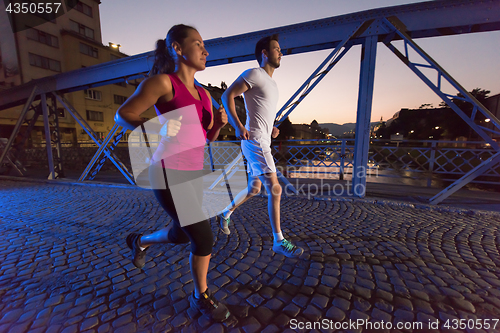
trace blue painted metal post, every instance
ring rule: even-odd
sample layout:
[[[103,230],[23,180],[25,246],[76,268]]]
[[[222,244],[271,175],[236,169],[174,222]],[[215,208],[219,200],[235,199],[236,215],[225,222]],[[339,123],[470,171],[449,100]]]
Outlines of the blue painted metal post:
[[[378,37],[376,36],[366,37],[362,47],[361,60],[360,79],[357,114],[357,119],[355,133],[355,145],[354,162],[352,174],[353,184],[353,195],[364,198],[366,190],[366,179],[370,133],[370,124],[372,103],[377,45]]]
[[[340,165],[339,180],[344,180],[344,173],[346,153],[346,139],[342,139],[341,147],[340,160]]]
[[[431,146],[431,150],[429,163],[429,167],[427,183],[427,187],[432,187],[432,178],[435,160],[435,154],[437,149],[436,145],[436,141],[433,141]]]
[[[41,102],[40,102],[42,107],[44,120],[44,126],[46,142],[46,146],[48,155],[48,161],[49,169],[50,173],[48,179],[56,179],[54,168],[52,149],[52,144],[50,128],[49,119],[49,115],[48,111],[46,98],[46,94],[41,94]]]
[[[8,155],[9,151],[11,148],[20,129],[27,113],[36,95],[37,87],[38,86],[35,86],[32,91],[23,109],[13,130],[11,135],[8,140],[1,154],[0,159],[0,164],[1,166],[4,160]]]

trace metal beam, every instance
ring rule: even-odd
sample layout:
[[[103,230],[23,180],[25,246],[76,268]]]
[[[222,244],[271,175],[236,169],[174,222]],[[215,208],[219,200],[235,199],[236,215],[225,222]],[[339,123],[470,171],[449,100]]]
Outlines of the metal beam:
[[[440,97],[478,134],[497,151],[500,151],[500,146],[477,124],[473,121],[478,110],[485,118],[489,118],[491,123],[500,131],[500,121],[473,96],[464,88],[434,60],[423,49],[419,47],[405,31],[405,27],[397,17],[392,17],[384,20],[387,28],[392,30],[397,34],[402,37],[404,44],[405,54],[401,53],[395,46],[391,44],[391,36],[388,36],[384,42],[387,47],[404,63],[418,76]],[[453,102],[454,98],[460,99],[467,102],[471,103],[474,109],[470,117]],[[442,79],[445,80],[460,93],[465,97],[460,97],[444,92],[441,83]],[[435,70],[437,75],[437,83],[432,82],[425,74],[420,71],[418,67],[423,67]],[[427,64],[420,64],[411,62],[410,55],[408,52],[409,47],[427,62]]]
[[[47,153],[48,159],[49,173],[49,179],[56,179],[54,168],[54,164],[52,150],[52,143],[50,130],[49,115],[47,106],[46,95],[44,92],[41,96],[41,105],[43,112],[43,117],[45,134]]]
[[[353,195],[360,197],[364,197],[366,192],[366,178],[368,163],[368,158],[370,135],[370,125],[374,83],[377,43],[377,36],[371,36],[366,38],[365,43],[362,48],[361,59],[360,80],[358,98],[357,117],[355,133],[355,149],[352,175],[353,185]]]
[[[84,181],[96,163],[97,161],[101,156],[104,150],[108,145],[111,140],[117,131],[119,127],[116,123],[115,123],[113,127],[108,134],[87,166],[83,172],[79,179],[79,181]],[[104,156],[103,158],[105,159],[108,157]],[[98,168],[97,172],[101,170]],[[104,163],[99,163],[102,164]]]
[[[397,16],[407,27],[409,36],[417,38],[500,30],[500,0],[438,0],[406,5],[382,8],[306,22],[227,37],[208,40],[204,43],[211,54],[206,66],[216,66],[222,64],[253,60],[254,47],[257,40],[264,36],[276,33],[280,34],[280,43],[285,55],[301,53],[334,48],[348,33],[364,22],[370,20],[378,20],[390,16]],[[3,92],[0,96],[0,110],[22,104],[27,98],[35,85],[40,85],[40,94],[56,91],[63,93],[111,83],[119,79],[128,78],[150,71],[154,57],[152,51],[141,54],[57,75],[52,77],[36,80]],[[366,37],[383,35],[385,33],[373,25],[354,40],[352,44],[361,44]]]
[[[478,134],[487,142],[488,142],[495,151],[500,152],[500,146],[484,131],[483,127],[476,124],[474,120],[478,110],[485,118],[489,118],[491,123],[498,129],[500,129],[500,121],[473,96],[464,88],[422,49],[418,46],[406,32],[403,23],[395,17],[392,17],[384,20],[387,29],[391,30],[402,38],[404,43],[404,54],[391,44],[393,36],[389,35],[383,43],[425,83],[439,96],[447,103],[449,107],[453,110]],[[488,163],[482,163],[445,189],[429,200],[431,204],[438,204],[490,168],[490,164],[497,162],[490,162]],[[473,111],[470,117],[453,102],[454,97],[472,104]],[[435,70],[437,74],[437,82],[435,83],[419,70],[419,66]],[[442,88],[442,81],[444,78],[457,92],[462,94],[462,98],[452,94],[444,92]],[[410,58],[409,48],[413,49],[428,64],[413,63]]]
[[[35,97],[37,90],[38,86],[34,86],[19,117],[17,122],[6,145],[5,146],[1,156],[0,157],[0,164],[1,166],[5,157],[8,153],[11,148],[15,138],[16,137],[23,122],[25,118],[26,114],[30,107]]]
[[[498,152],[486,160],[467,173],[459,179],[442,191],[430,199],[430,204],[438,204],[440,203],[468,183],[488,170],[492,168],[500,162],[500,152]]]
[[[74,108],[62,97],[54,93],[54,95],[58,102],[64,106],[65,108],[77,122],[86,132],[89,136],[96,144],[99,147],[101,147],[102,143],[93,130]],[[135,184],[134,178],[127,168],[114,153],[105,147],[104,152],[111,161],[131,184]]]
[[[334,49],[317,68],[295,93],[290,98],[276,114],[277,125],[284,121],[295,108],[309,93],[328,73],[340,60],[350,48],[353,44],[346,45],[353,37],[357,36],[365,31],[369,24],[362,23],[345,36],[342,41],[339,42]],[[289,108],[290,108],[285,115],[281,116],[284,111]],[[343,52],[339,53],[342,48],[344,48]],[[299,98],[294,103],[294,101],[299,95]],[[311,86],[311,81],[314,84]]]

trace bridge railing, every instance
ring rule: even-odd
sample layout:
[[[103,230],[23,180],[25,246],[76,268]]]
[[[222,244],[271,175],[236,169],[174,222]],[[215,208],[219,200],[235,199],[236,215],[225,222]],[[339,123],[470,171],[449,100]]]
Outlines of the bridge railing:
[[[451,181],[457,179],[494,154],[494,150],[483,142],[463,141],[408,140],[398,141],[373,139],[370,143],[367,174],[376,174],[381,177],[415,177],[428,180],[427,185],[436,177],[444,181]],[[272,151],[277,166],[283,170],[286,177],[293,178],[307,178],[348,179],[352,177],[354,150],[354,139],[323,139],[319,140],[297,140],[277,141],[272,143]],[[212,147],[214,165],[227,165],[233,156],[237,155],[237,148],[224,146],[219,148],[216,142]],[[500,166],[495,166],[473,182],[496,185],[500,183]],[[236,145],[239,141],[230,141]],[[207,156],[205,162],[210,163]]]
[[[411,140],[396,141],[376,139],[372,139],[370,143],[367,175],[383,177],[419,178],[430,187],[432,179],[439,179],[445,181],[452,181],[462,176],[483,161],[494,155],[494,150],[483,142],[461,141]],[[354,139],[337,139],[272,141],[272,152],[277,166],[287,178],[337,179],[351,179],[352,175],[354,151]],[[217,141],[211,144],[213,163],[216,168],[228,166],[240,152],[240,141]],[[474,180],[474,183],[496,185],[500,184],[500,165],[490,169],[483,175]],[[80,142],[76,144],[68,144],[66,149],[91,147],[96,145],[89,142]],[[149,162],[149,155],[145,149],[137,149],[136,152],[145,156],[138,156],[137,160],[142,160],[146,166]],[[205,165],[210,166],[210,156],[206,148]],[[139,140],[135,145],[146,148],[146,143]],[[41,144],[34,149],[44,149],[45,145]],[[127,147],[126,141],[119,146]],[[243,170],[243,163],[238,170]],[[150,142],[154,147],[156,142]]]

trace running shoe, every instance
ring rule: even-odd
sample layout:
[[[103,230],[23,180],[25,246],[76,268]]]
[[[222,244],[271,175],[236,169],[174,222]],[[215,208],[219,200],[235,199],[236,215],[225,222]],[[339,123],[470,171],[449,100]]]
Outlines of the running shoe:
[[[231,234],[230,233],[229,225],[230,223],[230,218],[225,218],[223,214],[223,213],[216,215],[216,219],[222,232],[227,235]]]
[[[138,240],[142,235],[143,234],[131,233],[126,237],[126,242],[128,246],[132,251],[132,261],[134,265],[138,268],[143,268],[145,264],[146,258],[146,248],[145,250],[141,250],[138,244]]]
[[[231,314],[227,308],[224,304],[218,302],[208,289],[200,295],[200,298],[196,298],[194,295],[194,291],[189,297],[190,304],[191,308],[198,310],[206,317],[216,322],[222,322],[229,318]]]
[[[273,246],[273,250],[274,252],[282,254],[290,258],[297,257],[298,257],[303,253],[303,249],[299,247],[292,244],[292,243],[285,239],[284,239],[279,243],[274,243]]]

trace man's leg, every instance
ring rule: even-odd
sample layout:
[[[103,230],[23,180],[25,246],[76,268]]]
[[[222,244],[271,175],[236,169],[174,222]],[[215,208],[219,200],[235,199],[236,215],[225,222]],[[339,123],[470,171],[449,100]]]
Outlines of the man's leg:
[[[240,206],[245,202],[252,197],[256,195],[260,192],[261,184],[262,184],[258,177],[249,176],[247,188],[238,193],[231,203],[231,204],[226,207],[217,217],[220,227],[225,234],[229,235],[230,233],[229,227],[230,219],[230,215]]]
[[[230,211],[232,214],[236,208],[240,206],[245,202],[252,197],[256,195],[260,192],[261,184],[262,184],[258,177],[248,176],[248,183],[247,188],[238,193],[231,203],[223,212]]]
[[[263,184],[268,194],[268,211],[272,229],[274,234],[281,233],[280,222],[280,203],[282,191],[281,185],[279,183],[276,173],[267,173],[259,177]]]
[[[273,247],[273,251],[284,255],[288,257],[298,257],[303,253],[303,249],[292,244],[290,241],[286,240],[282,234],[280,224],[280,205],[282,190],[281,186],[279,183],[276,173],[267,173],[259,177],[263,184],[268,194],[268,211],[274,238]]]

